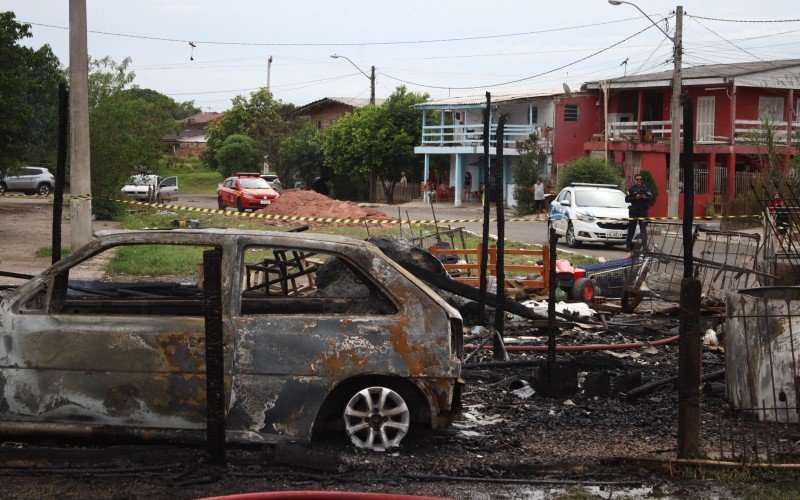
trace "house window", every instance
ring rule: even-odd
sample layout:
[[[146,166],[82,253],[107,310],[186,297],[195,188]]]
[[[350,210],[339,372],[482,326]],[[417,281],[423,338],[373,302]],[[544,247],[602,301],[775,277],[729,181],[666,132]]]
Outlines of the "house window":
[[[538,108],[534,105],[531,109],[530,115],[531,125],[536,125],[538,122]]]
[[[330,119],[329,122],[329,126],[333,126],[337,121],[337,119]]]
[[[784,113],[784,99],[781,97],[768,97],[762,96],[759,97],[758,118],[759,121],[779,122],[783,121]]]
[[[577,122],[579,117],[579,109],[577,104],[566,104],[564,107],[564,122]]]
[[[322,128],[322,121],[320,120],[317,121],[317,127],[316,125],[317,130],[321,130]]]

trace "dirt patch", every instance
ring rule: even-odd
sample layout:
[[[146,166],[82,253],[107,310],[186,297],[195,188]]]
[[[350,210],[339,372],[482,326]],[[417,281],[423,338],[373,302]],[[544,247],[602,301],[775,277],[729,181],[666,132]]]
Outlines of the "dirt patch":
[[[257,212],[278,215],[288,215],[345,218],[385,218],[387,214],[372,208],[359,206],[351,202],[335,200],[314,191],[292,189],[283,191],[279,199],[275,203]]]
[[[39,248],[51,246],[52,230],[52,199],[0,198],[0,266],[0,270],[24,274],[35,275],[47,268],[51,262],[51,257],[36,257],[36,252]],[[65,216],[62,220],[62,241],[64,246],[69,246],[70,236],[70,220]],[[118,223],[107,221],[93,221],[93,230],[110,229],[119,228]],[[22,285],[22,280],[0,276],[0,285]]]

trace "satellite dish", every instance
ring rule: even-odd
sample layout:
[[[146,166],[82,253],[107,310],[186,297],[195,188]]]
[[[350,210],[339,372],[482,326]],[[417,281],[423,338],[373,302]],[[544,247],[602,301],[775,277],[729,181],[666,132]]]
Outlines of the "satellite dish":
[[[567,83],[563,83],[563,89],[566,96],[570,98],[572,97],[572,92]]]

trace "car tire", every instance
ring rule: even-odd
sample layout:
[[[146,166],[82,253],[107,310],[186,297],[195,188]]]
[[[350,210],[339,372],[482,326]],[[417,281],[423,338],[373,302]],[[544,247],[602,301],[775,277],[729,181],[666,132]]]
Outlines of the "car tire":
[[[6,193],[7,187],[6,187],[5,183],[1,182],[0,183],[0,196],[4,195]]]
[[[221,210],[225,210],[225,206],[221,197],[218,197],[218,209]]]
[[[52,190],[51,186],[49,184],[45,183],[41,183],[37,188],[37,189],[36,193],[41,196],[46,196],[50,194],[51,194]]]
[[[572,288],[572,296],[573,300],[589,303],[593,301],[597,288],[593,280],[590,278],[583,277],[575,281]]]
[[[565,237],[567,245],[571,248],[578,248],[582,245],[577,239],[575,235],[573,225],[569,223],[566,233],[566,237]]]
[[[242,204],[241,199],[237,199],[236,205],[238,212],[244,212],[245,210]]]
[[[378,386],[372,386],[359,390],[348,400],[343,413],[346,434],[352,444],[357,447],[377,451],[383,451],[397,447],[409,431],[411,422],[411,410],[401,395],[388,387]]]

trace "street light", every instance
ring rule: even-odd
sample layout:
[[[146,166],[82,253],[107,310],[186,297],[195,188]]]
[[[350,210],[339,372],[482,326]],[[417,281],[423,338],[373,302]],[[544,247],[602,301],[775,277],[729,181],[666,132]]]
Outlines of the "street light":
[[[360,72],[366,77],[370,80],[371,85],[370,90],[370,104],[375,106],[375,66],[371,66],[371,76],[366,74],[359,66],[355,64],[352,60],[345,56],[335,54],[331,54],[330,57],[334,59],[342,58],[348,61],[352,65]]]
[[[681,108],[680,100],[682,73],[682,30],[683,6],[676,6],[676,26],[675,37],[671,36],[641,9],[634,3],[622,0],[608,0],[609,4],[616,6],[626,4],[633,6],[666,36],[674,45],[674,64],[671,105],[670,109],[671,117],[670,164],[670,170],[668,186],[668,217],[677,217],[678,213],[679,186],[680,144]]]

